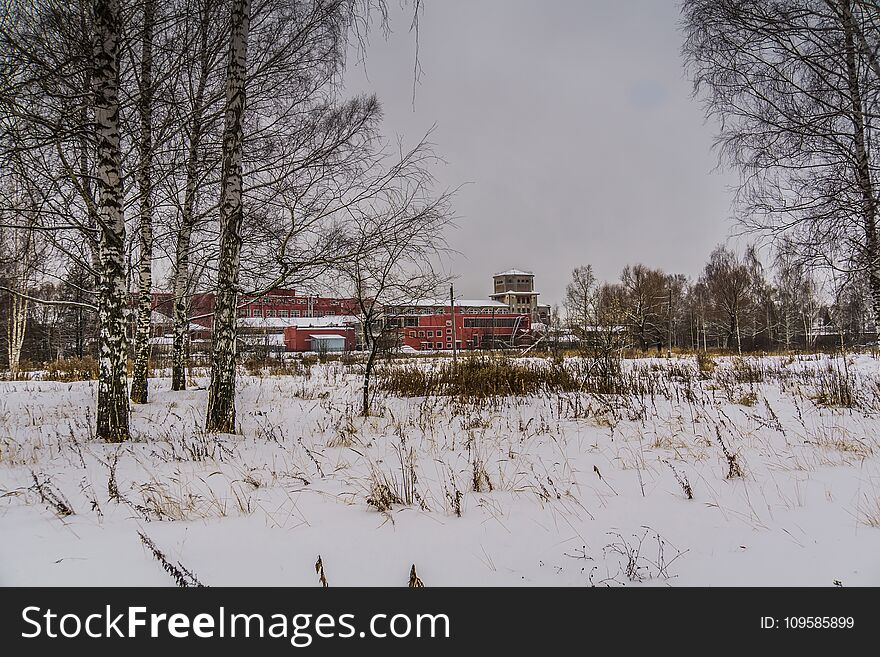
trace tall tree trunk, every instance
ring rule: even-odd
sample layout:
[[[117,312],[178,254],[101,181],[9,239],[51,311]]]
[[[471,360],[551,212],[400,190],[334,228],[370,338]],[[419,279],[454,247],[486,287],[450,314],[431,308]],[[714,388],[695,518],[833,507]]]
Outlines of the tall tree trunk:
[[[246,59],[250,4],[249,0],[232,0],[231,37],[227,81],[220,210],[220,247],[217,284],[213,314],[212,364],[206,423],[206,431],[235,433],[236,334],[238,282],[241,248],[242,192],[243,118],[245,102]]]
[[[184,218],[177,236],[176,252],[173,272],[174,288],[173,326],[172,391],[178,391],[185,390],[187,385],[187,349],[189,334],[189,298],[188,294],[189,272],[189,255],[192,227]],[[186,216],[186,203],[183,210]]]
[[[155,9],[155,0],[145,0],[143,11],[143,33],[141,67],[141,85],[139,101],[140,132],[138,176],[140,237],[139,246],[139,288],[134,355],[134,365],[130,397],[132,402],[142,404],[148,402],[148,381],[150,354],[150,324],[152,308],[151,292],[152,288],[153,217],[152,196],[152,170],[153,148],[152,123],[153,86],[152,71],[153,65],[152,45]]]
[[[370,352],[365,367],[362,390],[362,416],[367,418],[370,414],[370,381],[378,348],[378,342],[374,337],[370,346]]]
[[[10,314],[8,318],[8,361],[11,378],[14,379],[18,378],[20,367],[20,359],[27,321],[28,303],[27,299],[20,297],[15,294],[10,294]]]
[[[189,336],[189,287],[190,281],[189,260],[192,234],[195,223],[195,204],[198,180],[198,154],[204,127],[203,122],[205,89],[210,71],[207,40],[209,27],[206,15],[200,26],[201,31],[200,46],[200,75],[193,103],[189,148],[187,157],[185,194],[180,227],[177,236],[173,269],[174,318],[172,372],[172,391],[185,390],[187,385],[187,359]]]
[[[118,0],[94,0],[94,71],[93,82],[98,194],[97,218],[100,234],[99,316],[100,320],[99,345],[99,375],[97,399],[97,438],[110,442],[121,442],[129,438],[129,409],[127,383],[126,315],[127,295],[125,258],[125,226],[122,208],[123,195],[119,127],[119,63],[120,9]]]
[[[862,197],[861,211],[865,237],[864,253],[875,324],[880,328],[880,252],[876,224],[877,206],[866,143],[866,133],[862,94],[854,40],[857,30],[850,0],[840,0],[839,4],[843,21],[843,28],[845,43],[845,56],[856,162],[856,178]]]

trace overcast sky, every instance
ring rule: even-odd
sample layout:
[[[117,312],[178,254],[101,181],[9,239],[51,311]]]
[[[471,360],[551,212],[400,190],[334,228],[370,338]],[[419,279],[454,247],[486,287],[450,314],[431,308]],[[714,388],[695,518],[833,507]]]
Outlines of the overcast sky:
[[[449,262],[458,279],[456,295],[482,298],[490,293],[492,273],[513,267],[534,271],[542,302],[559,303],[573,267],[590,263],[600,279],[616,279],[625,264],[637,262],[696,277],[710,250],[731,233],[733,174],[714,171],[717,157],[711,149],[715,126],[706,123],[681,65],[678,1],[674,0],[427,0],[420,19],[419,58],[423,72],[413,105],[414,36],[408,32],[409,15],[391,0],[393,33],[387,41],[374,33],[363,66],[350,62],[345,80],[349,92],[374,91],[385,108],[384,133],[413,143],[436,124],[432,140],[447,163],[435,171],[442,188],[464,185],[453,200],[458,226],[449,236],[450,245],[461,254]]]

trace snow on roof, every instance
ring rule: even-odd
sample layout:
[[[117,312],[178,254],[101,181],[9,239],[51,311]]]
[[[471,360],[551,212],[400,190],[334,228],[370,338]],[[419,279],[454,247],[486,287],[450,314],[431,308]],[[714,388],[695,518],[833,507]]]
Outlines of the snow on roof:
[[[488,299],[455,299],[455,307],[489,307],[508,308],[507,304]],[[406,307],[449,307],[449,299],[420,299],[394,304],[395,306]]]
[[[359,321],[356,316],[348,315],[331,315],[333,316],[311,317],[247,317],[238,319],[238,326],[246,328],[254,328],[263,329],[292,327],[334,327],[345,326]]]
[[[313,340],[345,340],[345,336],[337,334],[310,334],[310,338]]]
[[[495,297],[498,296],[515,295],[528,296],[537,296],[540,294],[537,292],[531,292],[511,290],[506,290],[508,291],[493,293],[491,296]]]
[[[239,335],[238,339],[248,344],[257,345],[267,344],[270,345],[285,345],[284,335],[279,333],[280,334],[269,334],[263,335],[257,334],[243,335]]]
[[[493,275],[495,276],[521,275],[524,276],[534,276],[533,272],[516,269],[511,269],[507,270]]]
[[[162,313],[156,311],[152,311],[150,321],[153,326],[164,326],[171,325],[175,322],[172,318]],[[190,331],[195,331],[206,330],[206,327],[201,325],[190,322],[188,326]]]

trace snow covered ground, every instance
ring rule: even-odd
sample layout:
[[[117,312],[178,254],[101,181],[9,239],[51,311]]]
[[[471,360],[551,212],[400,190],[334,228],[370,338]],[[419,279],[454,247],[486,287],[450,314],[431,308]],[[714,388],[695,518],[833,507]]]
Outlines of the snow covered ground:
[[[713,371],[700,373],[693,358],[628,361],[625,367],[650,389],[643,395],[610,396],[547,393],[532,397],[469,401],[438,397],[406,399],[377,395],[375,417],[358,418],[358,367],[335,362],[314,365],[302,375],[241,377],[238,396],[240,434],[215,436],[201,432],[207,391],[169,392],[169,379],[151,380],[151,404],[133,407],[134,442],[112,446],[89,439],[95,382],[62,383],[34,381],[0,382],[0,585],[173,585],[138,533],[148,536],[171,563],[184,566],[206,585],[319,585],[314,566],[320,554],[329,585],[406,586],[412,563],[427,586],[456,585],[880,585],[880,360],[855,354],[846,363],[829,357],[722,359]],[[854,409],[832,405],[844,371]]]

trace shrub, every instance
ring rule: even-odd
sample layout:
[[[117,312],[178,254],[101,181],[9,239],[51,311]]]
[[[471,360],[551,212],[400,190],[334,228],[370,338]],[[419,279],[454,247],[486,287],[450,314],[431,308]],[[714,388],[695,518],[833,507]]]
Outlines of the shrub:
[[[704,375],[710,375],[714,370],[716,366],[716,362],[707,352],[698,352],[696,356],[697,366],[700,373]]]
[[[508,358],[472,357],[464,360],[457,365],[446,361],[432,368],[413,366],[384,368],[378,372],[378,387],[393,394],[406,397],[446,395],[480,398],[499,396],[524,396],[534,394],[542,390],[572,392],[582,389],[583,373],[578,371],[575,366],[567,366],[552,362],[548,365],[530,362],[517,362]]]
[[[85,356],[82,358],[75,358],[57,359],[47,364],[43,376],[43,380],[67,382],[89,380],[93,380],[98,378],[98,362],[92,356]]]

